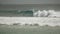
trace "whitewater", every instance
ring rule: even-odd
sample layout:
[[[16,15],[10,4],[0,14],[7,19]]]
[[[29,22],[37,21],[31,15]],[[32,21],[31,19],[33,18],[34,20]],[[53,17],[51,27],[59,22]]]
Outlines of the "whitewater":
[[[24,24],[28,23],[26,24],[35,24],[36,23],[42,26],[43,25],[47,25],[54,26],[59,25],[60,27],[60,18],[54,18],[50,17],[52,18],[48,17],[0,17],[0,24],[6,24],[10,25],[14,23],[19,23]]]

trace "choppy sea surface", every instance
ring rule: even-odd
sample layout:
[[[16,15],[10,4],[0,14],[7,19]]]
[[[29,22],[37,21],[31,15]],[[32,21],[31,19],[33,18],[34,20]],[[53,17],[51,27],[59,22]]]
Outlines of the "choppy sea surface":
[[[55,18],[43,17],[0,17],[0,23],[2,24],[6,24],[10,25],[16,23],[21,23],[22,25],[25,24],[35,24],[36,23],[42,26],[45,25],[55,26],[58,25],[60,26],[60,18]]]
[[[15,5],[2,5],[1,3],[0,8],[0,23],[7,23],[7,24],[11,23],[9,24],[13,23],[33,23],[31,22],[36,23],[37,23],[41,24],[39,23],[44,24],[55,25],[59,24],[57,25],[60,25],[60,18],[55,18],[43,17],[33,17],[33,12],[31,11],[23,11],[19,12],[18,10],[23,10],[34,9],[38,9],[42,11],[43,10],[54,10],[58,12],[59,10],[60,12],[60,5],[58,4],[27,4]],[[25,22],[23,22],[23,21],[24,21]]]
[[[22,13],[18,12],[18,10],[38,9],[42,11],[42,10],[55,10],[55,11],[60,11],[60,5],[56,4],[55,5],[54,4],[22,4],[22,5],[0,5],[0,34],[60,34],[60,18],[50,18],[50,17],[32,17],[33,16],[33,13],[32,12],[27,12],[27,13],[26,12],[22,12]],[[11,25],[11,24],[14,24],[14,23],[20,23],[22,25],[24,24],[27,23],[27,24],[36,24],[36,23],[39,24],[40,26],[20,26],[20,25],[17,25],[15,26],[15,25]],[[8,24],[8,25],[1,25],[1,24]],[[43,25],[49,25],[49,26],[43,26]],[[51,27],[51,26],[56,26],[56,27]],[[1,10],[3,10],[2,12]],[[10,24],[11,26],[9,26]],[[9,10],[7,11],[7,10]],[[56,26],[57,25],[57,26]]]

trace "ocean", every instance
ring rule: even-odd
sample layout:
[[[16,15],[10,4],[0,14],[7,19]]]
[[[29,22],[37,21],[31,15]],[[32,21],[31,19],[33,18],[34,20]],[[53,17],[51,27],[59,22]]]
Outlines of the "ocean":
[[[34,9],[32,8],[36,9],[45,10],[53,10],[60,11],[60,5],[58,4],[25,4],[13,5],[6,5],[0,4],[0,9],[5,9],[9,10],[7,9],[11,10],[15,10],[13,9],[18,10],[23,10]]]
[[[59,4],[21,4],[21,5],[3,5],[2,4],[0,5],[0,34],[60,34],[60,18],[56,18],[56,17],[54,18],[53,17],[33,17],[33,12],[32,11],[29,11],[27,12],[24,10],[37,9],[42,11],[42,10],[54,10],[57,11],[59,15],[60,14],[59,11],[60,11],[60,5]],[[34,24],[38,24],[38,26],[34,26]],[[28,25],[33,24],[33,26],[28,26]],[[27,26],[24,26],[25,24],[28,24]],[[19,11],[18,10],[22,10],[22,12]],[[12,25],[16,23],[17,25]],[[20,23],[20,25],[18,25]],[[52,27],[53,25],[54,27]],[[18,24],[17,23],[18,23]],[[21,26],[22,25],[22,26]]]

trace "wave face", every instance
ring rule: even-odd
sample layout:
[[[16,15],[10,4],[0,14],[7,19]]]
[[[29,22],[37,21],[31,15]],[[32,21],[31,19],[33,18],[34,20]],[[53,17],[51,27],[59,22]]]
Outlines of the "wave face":
[[[0,16],[4,16],[8,17],[6,16],[11,17],[32,17],[33,15],[33,11],[25,10],[27,11],[21,10],[23,11],[15,10],[0,10]]]
[[[54,10],[43,10],[43,11],[36,9],[38,10],[33,9],[29,10],[31,9],[27,10],[0,10],[0,16],[13,17],[60,17],[59,15],[60,15],[60,13],[60,12],[58,12]],[[59,14],[58,14],[58,13],[59,13]]]

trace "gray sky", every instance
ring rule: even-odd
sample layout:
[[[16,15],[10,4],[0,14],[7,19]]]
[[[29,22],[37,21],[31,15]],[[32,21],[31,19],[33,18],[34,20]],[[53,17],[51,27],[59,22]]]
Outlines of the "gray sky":
[[[60,4],[60,0],[0,0],[0,4]]]

